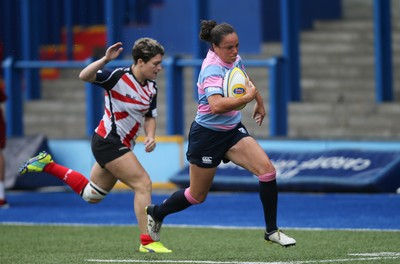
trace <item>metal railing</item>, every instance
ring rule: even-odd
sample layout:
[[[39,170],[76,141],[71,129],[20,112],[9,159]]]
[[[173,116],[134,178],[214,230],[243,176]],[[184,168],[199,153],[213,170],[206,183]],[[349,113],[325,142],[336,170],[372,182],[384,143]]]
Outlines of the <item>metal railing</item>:
[[[23,121],[23,112],[24,92],[21,80],[22,72],[25,71],[47,68],[55,68],[59,69],[72,68],[84,68],[94,60],[90,59],[83,61],[14,61],[11,57],[6,59],[3,63],[6,91],[9,100],[6,101],[7,135],[8,137],[24,136]],[[201,67],[202,59],[184,59],[173,57],[164,58],[163,65],[166,72],[166,83],[167,125],[166,130],[168,135],[184,135],[184,106],[183,69],[186,67]],[[270,121],[269,136],[287,136],[287,114],[288,94],[285,88],[284,81],[284,59],[280,57],[274,57],[264,60],[246,60],[246,67],[262,67],[269,71],[269,85],[270,89],[269,102],[269,117]],[[103,113],[103,101],[104,91],[95,85],[90,83],[85,83],[86,95],[86,105],[87,135],[91,135]],[[132,60],[117,60],[109,63],[106,67],[126,67],[132,64]],[[30,89],[40,89],[40,87],[30,87]]]

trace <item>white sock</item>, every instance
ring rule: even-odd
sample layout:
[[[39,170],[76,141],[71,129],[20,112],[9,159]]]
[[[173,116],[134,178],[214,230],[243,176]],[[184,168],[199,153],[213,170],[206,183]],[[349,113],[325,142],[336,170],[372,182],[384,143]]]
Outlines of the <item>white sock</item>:
[[[6,199],[5,198],[5,189],[4,182],[0,182],[0,200]]]

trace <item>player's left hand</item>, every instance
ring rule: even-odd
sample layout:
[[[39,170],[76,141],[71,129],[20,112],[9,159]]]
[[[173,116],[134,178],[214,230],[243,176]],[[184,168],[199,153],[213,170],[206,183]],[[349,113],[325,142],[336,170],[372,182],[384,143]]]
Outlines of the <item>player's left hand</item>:
[[[261,126],[264,118],[266,114],[266,112],[263,104],[261,104],[261,105],[256,102],[256,104],[255,104],[252,117],[259,126]]]
[[[147,152],[151,152],[155,149],[156,145],[155,139],[151,137],[146,137],[144,142],[145,146],[145,151]]]

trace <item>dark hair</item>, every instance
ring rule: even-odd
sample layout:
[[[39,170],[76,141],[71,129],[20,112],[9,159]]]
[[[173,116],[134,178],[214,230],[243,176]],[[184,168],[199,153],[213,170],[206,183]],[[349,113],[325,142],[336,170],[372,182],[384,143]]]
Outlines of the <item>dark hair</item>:
[[[229,34],[231,34],[236,32],[234,28],[230,24],[226,23],[217,24],[217,22],[213,20],[202,20],[201,22],[201,26],[200,30],[199,37],[202,40],[218,46],[221,42],[223,37]],[[212,49],[212,44],[211,47]]]
[[[132,49],[132,55],[134,63],[137,63],[138,60],[141,59],[146,63],[152,58],[157,55],[160,54],[160,55],[164,55],[164,47],[157,41],[151,38],[141,38],[137,40],[136,40]]]

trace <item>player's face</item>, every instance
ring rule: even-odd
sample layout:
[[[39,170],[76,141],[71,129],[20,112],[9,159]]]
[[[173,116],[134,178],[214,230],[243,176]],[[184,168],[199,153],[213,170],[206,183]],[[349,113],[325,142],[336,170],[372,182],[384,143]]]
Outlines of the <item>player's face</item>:
[[[236,58],[238,54],[239,48],[239,41],[238,37],[236,33],[232,33],[227,35],[226,35],[218,46],[214,45],[214,50],[215,52],[221,59],[223,61],[226,63],[232,63],[236,61]]]
[[[157,76],[157,75],[162,69],[162,64],[163,56],[159,54],[158,54],[152,58],[146,63],[143,66],[143,71],[146,79],[153,80],[155,80]]]

